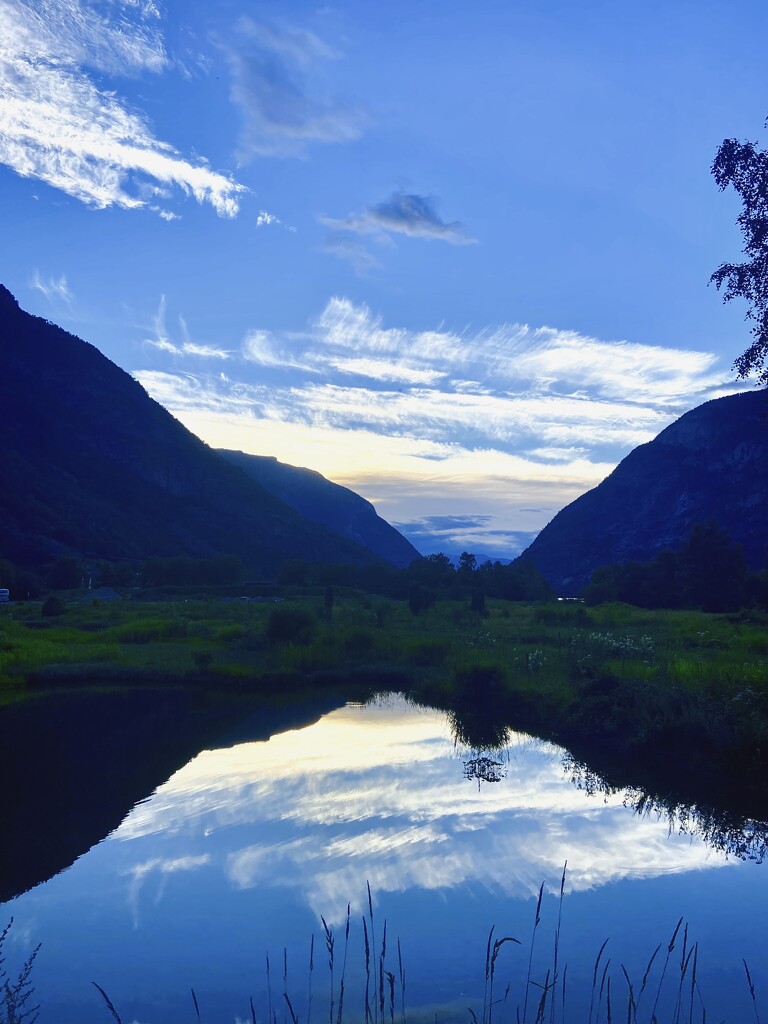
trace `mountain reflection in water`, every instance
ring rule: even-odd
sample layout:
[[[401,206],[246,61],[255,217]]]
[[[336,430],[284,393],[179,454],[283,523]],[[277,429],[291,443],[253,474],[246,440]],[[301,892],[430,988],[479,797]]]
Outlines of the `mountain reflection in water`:
[[[180,1024],[190,1018],[183,994],[193,985],[210,1020],[248,1019],[248,994],[264,999],[264,951],[282,963],[284,947],[292,964],[305,963],[310,936],[321,942],[321,914],[331,928],[343,929],[348,906],[359,931],[369,884],[378,908],[403,942],[411,1010],[419,1007],[433,1020],[439,1006],[466,1021],[465,1007],[482,989],[483,960],[489,925],[526,940],[540,884],[557,893],[566,860],[568,875],[562,954],[569,964],[569,984],[588,991],[595,954],[609,935],[619,961],[640,975],[655,945],[666,941],[678,916],[690,916],[715,992],[745,991],[740,957],[751,960],[763,923],[754,908],[766,904],[763,871],[689,835],[672,834],[664,816],[633,813],[624,791],[601,790],[593,778],[581,790],[563,769],[562,749],[511,731],[503,747],[478,748],[479,733],[450,715],[391,696],[365,706],[347,705],[324,715],[313,724],[224,749],[204,750],[131,810],[119,827],[68,870],[12,902],[21,949],[44,942],[35,973],[39,998],[56,1024],[98,1024],[105,1014],[89,984],[95,978],[109,993],[124,1020],[153,1024]],[[541,927],[551,929],[554,898],[545,896]],[[739,1020],[717,996],[707,1011]],[[483,758],[504,772],[492,782]]]

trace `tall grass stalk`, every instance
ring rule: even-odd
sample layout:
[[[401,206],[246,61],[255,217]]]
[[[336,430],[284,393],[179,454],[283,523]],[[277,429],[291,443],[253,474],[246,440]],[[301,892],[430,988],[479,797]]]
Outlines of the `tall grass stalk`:
[[[588,1024],[592,1024],[593,1014],[595,1006],[595,993],[597,985],[597,977],[601,958],[610,939],[606,938],[601,946],[595,961],[593,972],[590,1000],[590,1004]]]
[[[742,960],[745,971],[752,1004],[757,1024],[760,1024],[760,1020],[756,1001],[755,988],[746,960]]]
[[[104,989],[93,980],[92,983],[102,997],[116,1024],[122,1024],[122,1021],[117,1011]]]
[[[367,923],[364,915],[362,919],[364,938],[365,964],[366,977],[364,1003],[364,1016],[365,1024],[369,1024],[371,1019],[370,1000],[370,943]]]
[[[607,982],[606,995],[607,1020],[607,1024],[612,1024],[612,1015],[611,992],[611,978],[609,977]]]
[[[291,1019],[292,1024],[299,1024],[298,1018],[295,1012],[287,992],[284,992],[284,999],[289,1011]]]
[[[621,963],[621,969],[627,984],[628,990],[627,1024],[633,1024],[637,1021],[636,1006],[633,985],[625,966]]]
[[[384,1024],[385,999],[384,994],[384,966],[386,954],[387,932],[387,921],[384,919],[382,946],[379,961],[379,1021]]]
[[[611,960],[609,957],[605,965],[601,978],[601,982],[598,995],[597,1014],[597,1022],[600,1018],[600,1009],[602,1002],[603,993],[606,991],[606,982],[607,980],[608,991],[610,986],[610,979],[608,975]],[[610,1005],[609,1007],[609,1018],[610,1016]]]
[[[268,1024],[275,1024],[275,1016],[273,1010],[272,995],[271,980],[270,959],[268,954],[266,954],[266,968],[267,986],[268,1008]]]
[[[523,1018],[523,1024],[526,1024],[529,992],[531,983],[532,963],[536,934],[541,919],[540,914],[543,895],[544,883],[542,882],[539,890],[536,909],[534,925],[529,951],[528,967],[526,981],[524,997]]]
[[[661,948],[661,944],[659,944],[650,957],[643,976],[640,989],[637,998],[636,1013],[639,1012],[640,1002],[645,991],[653,964]]]
[[[201,1024],[201,1019],[198,1001],[195,992],[193,988],[191,990],[191,994],[196,1016],[197,1024]]]
[[[311,1024],[312,998],[312,986],[314,967],[314,932],[311,937],[310,945],[309,962],[308,1000],[307,1003],[307,1024]]]
[[[395,977],[393,973],[387,970],[386,974],[388,982],[389,988],[390,1023],[390,1024],[394,1024],[395,991]]]
[[[550,987],[550,970],[548,970],[545,979],[544,985],[540,986],[542,989],[542,993],[538,1007],[535,1020],[535,1024],[544,1024],[544,1018],[546,1007],[547,999]]]
[[[400,985],[401,1001],[401,1024],[405,1024],[405,1000],[406,978],[403,962],[400,940],[399,937],[397,941],[398,963],[398,969]]]
[[[680,928],[683,922],[682,916],[678,921],[669,942],[662,972],[659,981],[651,1015],[651,1020],[656,1019],[656,1013],[670,958],[675,946],[676,939]]]
[[[31,974],[40,946],[35,948],[25,962],[16,980],[12,982],[8,977],[4,966],[5,960],[3,949],[13,923],[13,917],[0,933],[0,1024],[34,1024],[38,1017],[39,1006],[27,1006],[33,996],[34,988],[31,982]]]
[[[488,980],[488,1009],[487,1024],[492,1024],[493,1009],[494,1005],[493,990],[497,959],[503,946],[508,942],[520,945],[519,939],[510,936],[506,936],[500,939],[494,941],[492,952],[490,950],[490,935],[489,942],[490,963],[486,962],[486,976]],[[509,989],[507,988],[504,999],[506,999]],[[493,928],[490,933],[493,934]]]
[[[324,928],[328,957],[330,980],[329,1024],[334,1024],[334,996],[335,992],[334,985],[334,946],[335,942],[333,933],[321,915],[321,921]]]
[[[345,980],[347,961],[350,926],[350,905],[348,902],[347,907],[345,933],[344,955],[343,957],[342,970],[339,988],[339,998],[337,1020],[337,1024],[342,1024],[343,1007],[345,986]]]
[[[370,939],[371,947],[375,952],[376,946],[374,920],[374,915],[371,890],[369,881],[366,881],[369,913],[370,927]],[[375,990],[376,981],[375,974],[375,965],[374,967],[374,996],[373,1003],[374,1011],[373,1016],[374,1024],[378,1024],[376,995]],[[367,994],[366,1001],[367,1003]]]
[[[558,909],[558,917],[554,940],[553,976],[552,991],[552,997],[550,1005],[550,1024],[555,1024],[555,1009],[556,1005],[555,996],[558,980],[559,952],[560,939],[562,920],[562,913],[567,866],[567,860],[564,864],[561,878]]]

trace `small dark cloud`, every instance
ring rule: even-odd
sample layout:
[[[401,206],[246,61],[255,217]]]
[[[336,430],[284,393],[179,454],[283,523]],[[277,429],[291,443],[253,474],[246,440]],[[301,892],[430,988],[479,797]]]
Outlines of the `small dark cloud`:
[[[353,213],[342,219],[320,217],[321,222],[338,230],[373,235],[402,234],[410,237],[440,240],[456,245],[475,243],[476,239],[467,234],[462,224],[458,221],[447,223],[442,220],[436,210],[435,201],[432,197],[394,192],[388,200],[365,208],[362,213]]]
[[[232,76],[231,99],[240,109],[243,120],[239,151],[242,161],[261,155],[302,157],[310,142],[332,143],[356,139],[360,135],[364,118],[360,110],[337,99],[324,90],[320,71],[323,63],[338,56],[312,32],[293,28],[274,30],[245,16],[238,24],[238,42],[226,48]]]
[[[424,517],[414,521],[396,524],[398,529],[407,529],[413,533],[421,533],[432,536],[440,534],[447,534],[460,531],[483,529],[492,521],[492,517],[487,515],[436,515]]]

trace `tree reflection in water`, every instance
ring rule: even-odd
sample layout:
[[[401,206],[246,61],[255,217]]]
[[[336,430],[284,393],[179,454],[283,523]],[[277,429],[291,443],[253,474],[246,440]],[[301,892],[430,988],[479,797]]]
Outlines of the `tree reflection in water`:
[[[476,780],[479,788],[483,782],[490,783],[498,782],[506,776],[507,769],[503,759],[511,734],[510,728],[503,724],[491,700],[481,700],[474,706],[465,703],[448,711],[447,718],[456,749],[466,751],[470,756],[464,761],[464,777],[469,780]]]
[[[591,795],[619,796],[637,815],[666,821],[670,832],[698,837],[713,849],[725,854],[760,864],[768,858],[768,822],[748,817],[738,811],[710,804],[704,798],[699,802],[689,802],[681,792],[676,792],[666,773],[646,773],[646,786],[633,785],[627,778],[630,769],[615,758],[611,760],[602,752],[600,772],[564,749],[562,767],[577,788]],[[499,680],[495,669],[484,668],[470,670],[458,678],[456,696],[447,716],[455,747],[462,754],[464,778],[478,783],[499,783],[507,774],[508,746],[512,733],[499,692]]]
[[[507,775],[507,769],[503,762],[481,755],[478,751],[478,756],[465,760],[463,772],[465,778],[469,780],[477,780],[479,790],[481,782],[498,782]]]
[[[673,796],[650,792],[639,787],[615,784],[566,751],[563,758],[563,768],[577,788],[591,795],[622,796],[625,806],[632,808],[638,816],[666,820],[670,833],[675,832],[700,838],[713,849],[740,859],[762,863],[768,853],[768,823],[747,818],[740,814],[709,806],[679,802]]]

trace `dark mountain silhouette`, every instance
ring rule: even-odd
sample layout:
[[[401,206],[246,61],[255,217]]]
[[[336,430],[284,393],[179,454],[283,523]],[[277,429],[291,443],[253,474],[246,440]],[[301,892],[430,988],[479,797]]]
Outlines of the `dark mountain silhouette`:
[[[49,322],[24,312],[8,290],[0,286],[0,380],[2,512],[0,516],[0,556],[26,569],[40,566],[64,554],[112,560],[181,555],[204,558],[223,553],[238,555],[251,572],[273,573],[285,558],[303,558],[310,561],[364,564],[379,560],[371,551],[305,518],[205,445],[149,396],[139,384],[92,346]]]
[[[680,548],[695,524],[714,520],[734,542],[742,543],[749,568],[763,568],[768,554],[768,391],[754,391],[713,400],[686,413],[650,442],[633,450],[600,485],[573,501],[550,522],[521,556],[530,558],[561,595],[579,595],[596,567],[627,561],[647,562],[662,550]]]
[[[404,568],[421,555],[395,528],[379,517],[373,505],[350,489],[334,483],[315,471],[279,462],[276,458],[220,449],[219,453],[266,489],[302,515],[369,549],[387,561]]]

